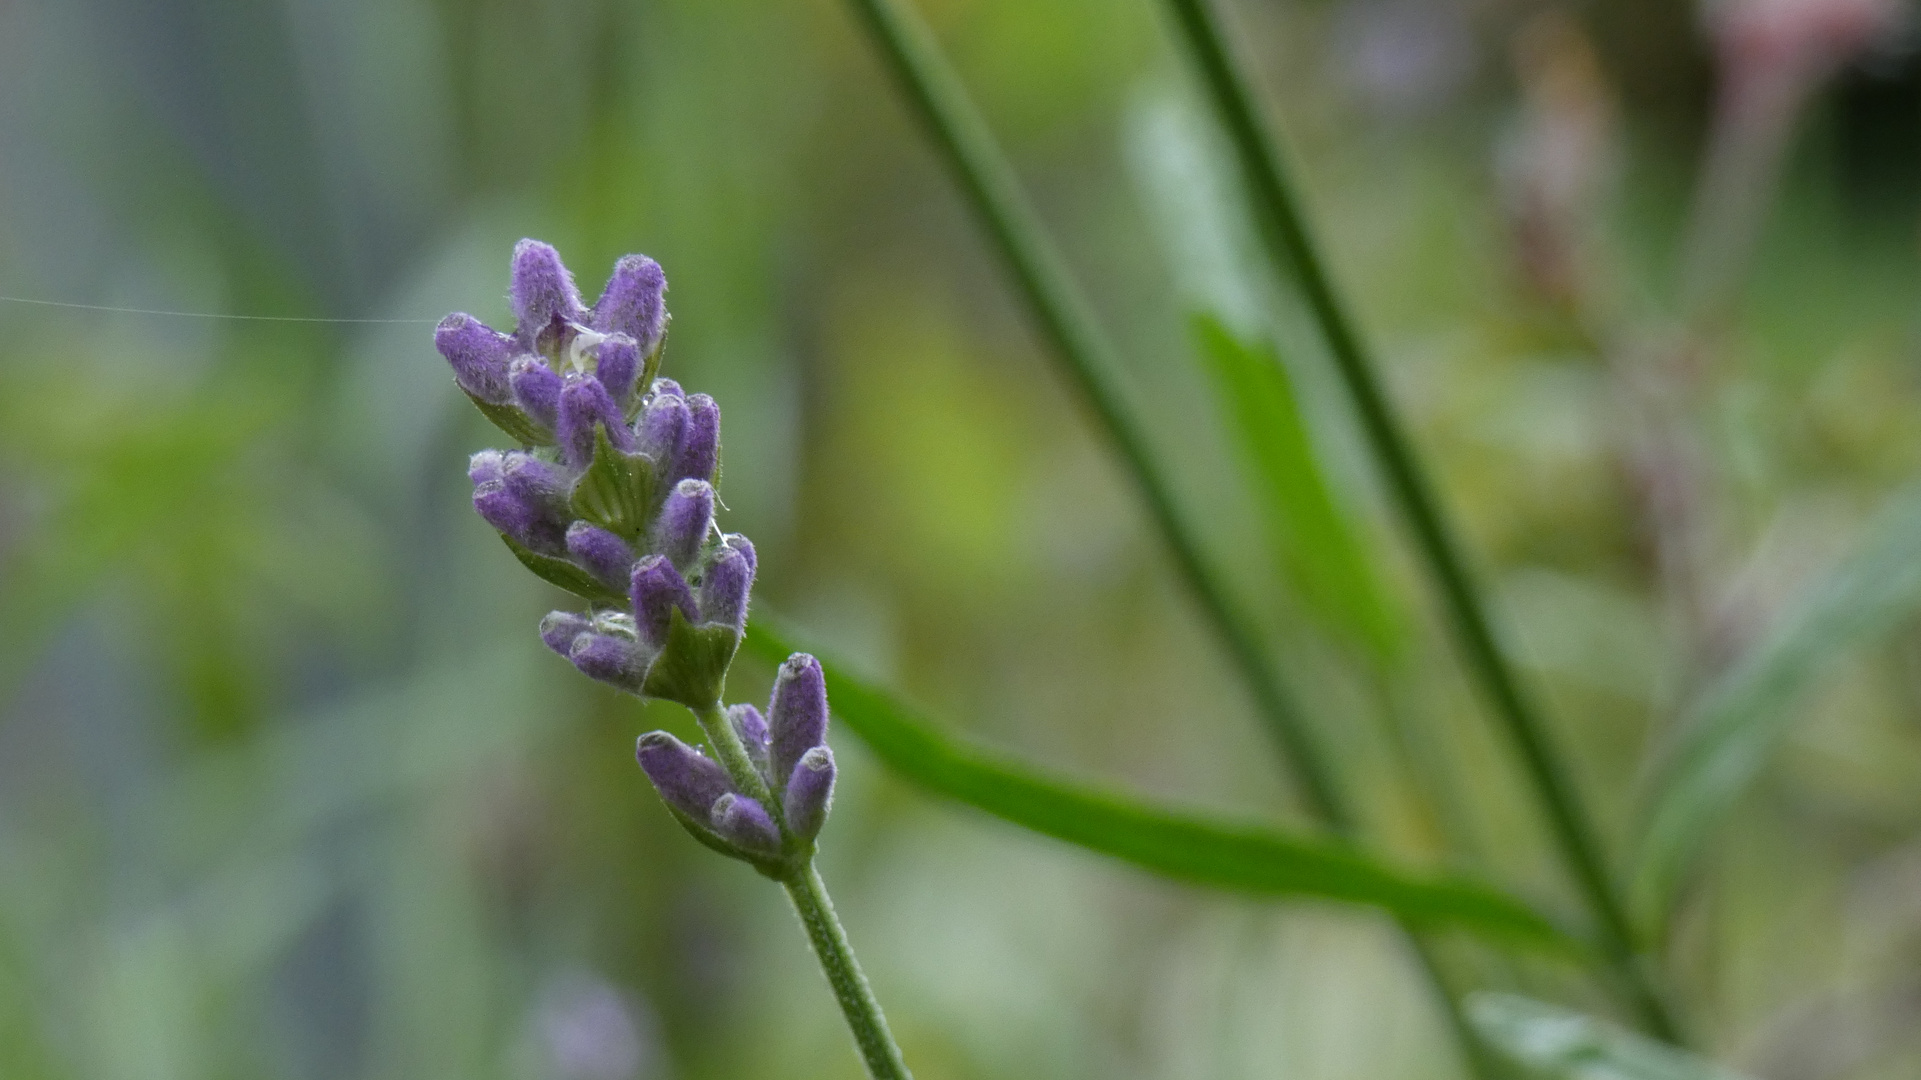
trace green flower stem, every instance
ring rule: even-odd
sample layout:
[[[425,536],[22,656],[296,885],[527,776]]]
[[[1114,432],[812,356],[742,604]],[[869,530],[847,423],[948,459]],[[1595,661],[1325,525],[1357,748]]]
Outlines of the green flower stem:
[[[1269,256],[1283,277],[1291,269],[1325,337],[1368,440],[1447,607],[1466,658],[1513,741],[1546,812],[1555,841],[1595,917],[1607,955],[1650,1032],[1673,1041],[1678,1027],[1638,961],[1634,933],[1619,892],[1607,873],[1595,832],[1567,771],[1550,744],[1538,713],[1499,648],[1479,591],[1439,504],[1310,234],[1277,145],[1258,116],[1248,82],[1228,52],[1218,20],[1208,0],[1167,0],[1199,67],[1212,102],[1235,147]]]
[[[853,1034],[870,1076],[877,1080],[911,1080],[910,1073],[893,1038],[880,1007],[856,959],[817,870],[809,859],[784,885]]]
[[[990,234],[1052,350],[1117,448],[1181,574],[1222,639],[1314,814],[1339,834],[1353,835],[1355,820],[1351,807],[1306,729],[1300,713],[1246,615],[1236,607],[1203,558],[1199,543],[1179,515],[1169,485],[1157,468],[1140,425],[1124,401],[1116,378],[1119,362],[1025,196],[1012,169],[925,25],[897,0],[852,0],[853,6]],[[1488,1061],[1461,1015],[1459,1001],[1442,979],[1429,946],[1410,930],[1410,940],[1475,1071],[1490,1076]]]
[[[861,970],[810,854],[792,861],[792,870],[780,879],[800,917],[814,951],[852,1033],[870,1076],[876,1080],[912,1080],[882,1011]],[[787,837],[787,829],[782,808],[755,767],[722,707],[717,703],[693,711],[717,757],[741,792],[760,801]]]
[[[896,0],[852,0],[1000,251],[1052,350],[1120,454],[1177,566],[1244,678],[1268,732],[1284,752],[1310,810],[1341,830],[1352,820],[1326,763],[1247,615],[1236,607],[1205,559],[1198,541],[1179,516],[1170,485],[1158,468],[1137,417],[1125,401],[1115,373],[1121,365],[1022,191],[1013,171],[923,23]]]

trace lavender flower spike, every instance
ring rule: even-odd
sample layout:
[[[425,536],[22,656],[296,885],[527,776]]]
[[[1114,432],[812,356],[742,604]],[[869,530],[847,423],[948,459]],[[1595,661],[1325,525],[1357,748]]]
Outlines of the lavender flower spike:
[[[632,570],[630,592],[639,638],[651,649],[657,651],[665,647],[673,609],[678,608],[690,623],[698,618],[692,593],[685,581],[666,558],[656,554],[641,559]]]
[[[665,803],[696,822],[704,824],[710,820],[715,803],[730,791],[728,778],[720,765],[667,732],[655,731],[639,737],[636,752],[637,760]]]
[[[786,783],[783,798],[784,816],[789,832],[809,842],[816,838],[830,810],[835,774],[835,766],[831,750],[824,745],[814,747],[803,754]]]
[[[667,556],[677,569],[688,571],[699,556],[713,524],[716,495],[710,483],[700,480],[681,480],[667,497],[655,525],[652,545],[653,549]]]
[[[754,546],[741,534],[729,534],[724,537],[703,578],[698,599],[702,622],[708,624],[725,624],[738,633],[744,631],[750,593],[756,570]]]
[[[797,652],[781,665],[777,675],[768,712],[771,751],[769,764],[776,781],[784,784],[803,755],[824,742],[828,719],[828,701],[821,667],[813,656]]]
[[[761,804],[752,798],[729,793],[720,797],[713,806],[711,821],[714,831],[724,839],[744,849],[769,854],[779,854],[782,845],[779,831]]]
[[[435,346],[453,368],[456,381],[466,393],[484,402],[499,405],[509,403],[508,360],[511,350],[511,339],[464,313],[455,313],[442,320],[435,330]]]

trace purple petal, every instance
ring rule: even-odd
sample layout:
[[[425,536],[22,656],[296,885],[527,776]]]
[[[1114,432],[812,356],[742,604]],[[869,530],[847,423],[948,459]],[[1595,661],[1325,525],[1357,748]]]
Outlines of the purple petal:
[[[829,812],[835,777],[835,765],[830,749],[823,745],[808,750],[796,764],[785,785],[783,811],[789,831],[809,841],[817,836]]]
[[[518,322],[516,333],[525,348],[533,348],[560,323],[579,322],[585,313],[571,275],[552,246],[535,240],[524,239],[516,245],[513,258],[510,289],[510,300]]]
[[[664,647],[671,624],[671,613],[677,607],[690,623],[698,620],[693,596],[685,581],[665,557],[655,554],[641,559],[634,567],[631,578],[630,593],[639,637],[655,652]]]
[[[755,799],[730,792],[720,797],[713,805],[710,820],[715,832],[723,838],[743,848],[770,853],[778,853],[781,846],[778,830],[764,808]]]
[[[668,479],[676,481],[686,478],[712,480],[718,463],[719,437],[719,410],[713,399],[706,394],[696,394],[687,399],[689,417],[669,470]]]
[[[723,538],[722,545],[709,566],[702,581],[699,598],[702,623],[725,623],[738,631],[744,628],[755,571],[755,558],[752,545],[744,536],[730,534]]]
[[[572,612],[554,611],[545,616],[540,625],[540,633],[543,641],[550,649],[564,657],[570,657],[573,642],[582,634],[591,632],[592,622],[584,616]]]
[[[807,751],[823,744],[828,722],[828,703],[822,670],[817,660],[809,654],[795,653],[783,663],[777,675],[768,714],[770,733],[770,767],[776,777],[789,777],[799,760]]]
[[[678,568],[685,570],[693,565],[713,525],[715,496],[712,485],[700,480],[682,480],[667,496],[656,522],[651,547],[665,556]]]
[[[593,308],[592,323],[594,329],[604,332],[619,332],[632,338],[639,344],[641,353],[651,352],[664,331],[666,320],[664,298],[666,279],[658,263],[643,255],[629,255],[618,260],[604,292]]]
[[[728,778],[720,765],[668,733],[656,730],[638,739],[636,755],[639,764],[666,803],[700,824],[710,821],[715,803],[729,792]]]
[[[470,395],[493,404],[507,404],[510,399],[507,379],[511,340],[465,313],[455,313],[442,320],[435,330],[435,346],[453,369],[457,383]]]
[[[562,391],[562,379],[536,355],[524,355],[515,359],[510,366],[509,378],[514,400],[531,418],[550,431],[556,426],[559,401]]]
[[[635,390],[642,366],[642,352],[634,340],[624,335],[614,335],[601,342],[597,349],[595,374],[614,401],[625,409]]]
[[[627,544],[615,534],[585,521],[576,521],[569,528],[565,536],[565,544],[568,551],[578,563],[596,578],[613,588],[618,589],[628,581],[634,560],[634,554]]]
[[[591,375],[575,375],[568,378],[559,398],[557,433],[562,452],[569,464],[582,469],[591,462],[594,450],[596,425],[604,427],[613,446],[623,451],[633,449],[633,432],[626,427],[622,413],[601,383]]]

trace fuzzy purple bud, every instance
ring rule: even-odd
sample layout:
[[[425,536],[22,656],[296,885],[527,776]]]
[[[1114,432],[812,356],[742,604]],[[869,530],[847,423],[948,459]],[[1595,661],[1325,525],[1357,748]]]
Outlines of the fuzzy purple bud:
[[[671,613],[677,607],[691,624],[698,619],[692,593],[685,581],[665,557],[655,554],[641,559],[634,567],[631,578],[630,593],[638,634],[648,647],[656,652],[665,646],[671,623]]]
[[[635,556],[627,543],[613,533],[584,521],[575,521],[568,529],[564,539],[567,550],[574,560],[596,578],[611,588],[618,589],[628,582]]]
[[[597,331],[627,334],[638,342],[642,353],[651,352],[664,331],[666,320],[664,297],[666,282],[662,269],[654,260],[643,255],[627,255],[618,260],[604,292],[593,308],[592,325]]]
[[[653,394],[658,397],[666,397],[685,398],[685,394],[681,386],[674,379],[662,377],[654,380],[650,389]]]
[[[575,283],[553,246],[535,240],[524,239],[515,246],[511,273],[510,300],[518,322],[516,334],[524,348],[534,349],[551,339],[550,335],[570,322],[578,322],[585,315]]]
[[[588,618],[574,612],[552,611],[540,623],[540,634],[543,641],[550,649],[562,656],[571,658],[572,647],[578,636],[592,632],[592,623]]]
[[[535,422],[549,431],[555,429],[562,387],[562,378],[537,356],[525,354],[515,359],[510,366],[509,377],[514,402]]]
[[[683,480],[678,483],[666,498],[656,522],[651,547],[669,558],[676,568],[685,571],[693,565],[714,524],[715,494],[711,485],[701,480]]]
[[[640,449],[653,457],[663,470],[670,466],[680,444],[689,416],[685,400],[679,396],[660,393],[658,380],[655,395],[648,403],[639,419],[637,441]]]
[[[795,653],[782,664],[777,675],[767,718],[770,730],[770,768],[774,776],[784,779],[791,775],[797,763],[807,751],[823,744],[828,722],[828,704],[822,669],[815,658],[805,653]]]
[[[596,425],[604,427],[612,447],[624,451],[633,450],[633,432],[625,426],[623,414],[598,379],[587,375],[576,375],[567,379],[559,399],[557,434],[562,453],[570,465],[583,468],[590,463],[594,454]]]
[[[641,691],[650,658],[644,656],[638,643],[622,635],[589,632],[577,636],[570,647],[569,658],[582,673],[597,680],[637,694]]]
[[[571,479],[556,467],[523,451],[510,451],[503,455],[503,483],[517,495],[541,507],[552,515],[565,515]]]
[[[809,841],[817,836],[830,809],[835,776],[835,765],[830,748],[822,745],[811,748],[799,759],[786,783],[783,799],[783,811],[788,828],[794,834]]]
[[[637,760],[665,803],[696,822],[704,824],[710,821],[716,802],[729,793],[729,781],[720,765],[668,733],[656,731],[639,737],[636,754]]]
[[[702,623],[726,623],[738,632],[744,628],[756,566],[755,550],[746,537],[738,534],[728,534],[722,538],[722,543],[703,577],[699,597]]]
[[[760,711],[752,704],[736,704],[727,708],[726,712],[731,725],[751,756],[757,752],[764,757],[768,739],[768,727]]]
[[[718,463],[720,415],[717,405],[709,395],[696,394],[687,399],[689,416],[667,477],[675,481],[686,478],[713,480]]]
[[[464,313],[455,313],[442,320],[435,330],[435,346],[453,369],[457,383],[472,396],[492,404],[506,404],[510,399],[508,381],[508,360],[511,350],[511,339]]]
[[[477,513],[494,528],[527,548],[545,554],[557,554],[565,546],[560,524],[552,518],[544,507],[514,489],[510,480],[484,481],[474,489],[473,504]]]
[[[623,334],[615,334],[601,342],[597,348],[595,374],[614,401],[625,408],[634,393],[643,365],[641,349],[633,339]]]
[[[473,454],[470,459],[468,474],[471,481],[477,485],[484,483],[501,481],[504,477],[506,457],[501,451],[494,449],[486,449]]]
[[[723,795],[714,803],[710,819],[714,831],[724,839],[742,848],[771,854],[779,852],[781,844],[778,830],[762,805],[752,798],[732,793]]]

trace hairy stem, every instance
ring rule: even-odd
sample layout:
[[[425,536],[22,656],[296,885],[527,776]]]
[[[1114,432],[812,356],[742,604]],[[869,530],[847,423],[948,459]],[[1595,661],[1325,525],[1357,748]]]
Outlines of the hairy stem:
[[[1278,147],[1257,114],[1249,84],[1229,53],[1210,0],[1167,0],[1199,67],[1210,99],[1236,150],[1268,254],[1283,277],[1291,270],[1326,340],[1370,446],[1449,613],[1468,665],[1491,701],[1521,759],[1545,811],[1554,840],[1596,920],[1610,962],[1649,1031],[1674,1040],[1677,1027],[1638,960],[1634,934],[1622,900],[1605,867],[1598,839],[1566,768],[1550,744],[1541,718],[1500,650],[1479,589],[1412,446],[1381,385],[1373,363],[1311,237]]]
[[[1142,427],[1123,398],[1117,381],[1118,360],[1021,188],[1013,170],[924,24],[898,0],[851,0],[891,70],[992,239],[1052,351],[1115,446],[1181,574],[1228,651],[1313,813],[1335,831],[1352,836],[1356,822],[1350,803],[1306,729],[1302,716],[1249,620],[1235,604],[1202,555],[1199,543],[1179,514],[1170,487],[1149,451]],[[1461,1019],[1457,998],[1442,981],[1425,943],[1410,931],[1410,939],[1474,1070],[1487,1077],[1487,1059]]]
[[[870,1076],[877,1080],[911,1080],[911,1076],[887,1025],[886,1020],[857,961],[817,870],[810,859],[797,874],[783,883],[807,933],[815,953],[852,1032]]]

